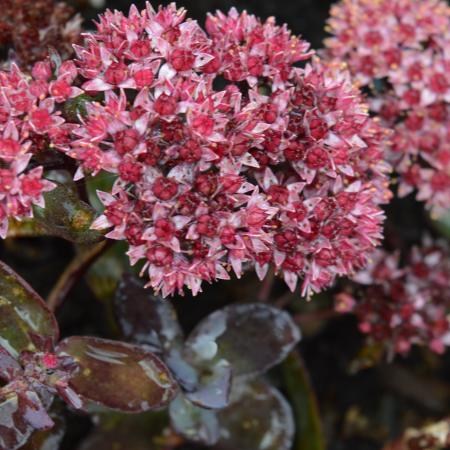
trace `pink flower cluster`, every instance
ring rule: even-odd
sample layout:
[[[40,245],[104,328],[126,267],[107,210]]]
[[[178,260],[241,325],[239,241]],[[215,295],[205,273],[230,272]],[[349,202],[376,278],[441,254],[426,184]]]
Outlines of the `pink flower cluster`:
[[[436,216],[450,207],[450,79],[448,74],[450,69],[450,8],[446,2],[435,0],[342,0],[332,8],[328,31],[334,36],[326,40],[327,53],[329,57],[345,62],[360,85],[370,89],[369,101],[371,111],[381,117],[385,125],[393,129],[390,159],[400,176],[398,194],[403,197],[416,189],[418,200],[425,202]]]
[[[434,242],[428,238],[421,247],[413,248],[405,264],[400,266],[399,252],[391,254],[381,250],[377,250],[370,265],[355,276],[354,281],[361,284],[361,291],[357,300],[347,293],[337,295],[336,309],[341,312],[353,312],[358,316],[360,330],[370,336],[373,341],[384,343],[390,353],[407,354],[413,344],[427,345],[436,353],[443,353],[446,346],[450,346],[450,317],[448,313],[450,306],[450,250],[444,241]]]
[[[61,143],[69,138],[70,128],[57,110],[57,105],[71,97],[75,96],[82,91],[70,85],[78,74],[74,62],[64,62],[54,75],[50,62],[39,62],[33,67],[32,78],[22,72],[13,64],[10,71],[0,71],[0,237],[6,237],[9,219],[20,219],[32,216],[32,205],[44,206],[43,193],[49,191],[54,187],[53,183],[43,178],[43,167],[38,165],[32,158],[42,150],[53,144]]]
[[[388,200],[386,167],[380,146],[385,131],[370,119],[357,91],[352,87],[347,73],[316,61],[298,69],[294,64],[311,58],[308,44],[292,35],[286,26],[277,26],[272,18],[263,23],[253,16],[232,9],[228,14],[208,15],[205,32],[194,20],[185,19],[185,11],[172,5],[155,11],[148,5],[141,13],[133,5],[128,16],[110,10],[100,17],[96,33],[86,34],[84,45],[76,47],[80,75],[85,79],[82,89],[91,95],[102,93],[104,100],[86,103],[86,112],[65,151],[81,163],[76,177],[107,171],[118,175],[112,193],[99,193],[106,209],[93,225],[98,229],[112,228],[107,237],[128,240],[131,263],[145,260],[143,272],[149,272],[149,285],[166,296],[190,287],[194,295],[201,290],[201,283],[228,278],[231,269],[239,278],[246,267],[254,267],[262,280],[271,265],[282,274],[289,287],[294,290],[299,279],[303,280],[302,293],[307,295],[330,285],[336,276],[349,274],[364,265],[367,255],[379,243],[384,216],[379,204]]]

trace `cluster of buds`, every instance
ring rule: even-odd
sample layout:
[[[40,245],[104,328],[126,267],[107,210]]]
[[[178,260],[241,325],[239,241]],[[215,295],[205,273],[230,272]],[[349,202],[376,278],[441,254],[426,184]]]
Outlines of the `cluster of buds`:
[[[401,197],[417,190],[417,199],[425,202],[436,216],[450,207],[450,85],[448,73],[450,66],[450,8],[446,2],[435,0],[342,0],[332,8],[328,31],[334,35],[326,41],[328,57],[347,63],[350,71],[360,85],[368,89],[370,110],[383,119],[384,124],[394,130],[390,147],[390,158],[400,177],[398,193]]]
[[[450,317],[448,313],[450,305],[450,252],[445,242],[439,241],[434,242],[428,238],[421,247],[413,248],[404,265],[400,264],[398,252],[391,254],[381,250],[377,250],[370,265],[355,276],[353,280],[361,285],[356,291],[355,297],[347,293],[342,293],[337,296],[336,309],[340,312],[354,312],[358,318],[360,331],[369,335],[373,341],[385,344],[389,353],[407,354],[413,344],[425,345],[437,353],[443,353],[450,344]]]
[[[277,26],[271,17],[264,23],[253,16],[232,9],[227,15],[220,13],[206,17],[206,32],[193,20],[185,19],[185,11],[172,5],[155,11],[148,5],[141,13],[133,5],[129,15],[108,11],[100,17],[96,33],[86,33],[84,45],[75,47],[80,76],[85,79],[81,86],[87,95],[102,95],[103,100],[89,102],[70,143],[59,147],[80,163],[77,177],[106,171],[118,175],[111,193],[99,193],[106,210],[94,223],[96,229],[112,228],[106,237],[128,240],[131,263],[145,260],[143,271],[149,274],[149,285],[164,296],[183,291],[185,285],[195,294],[200,291],[202,282],[228,278],[231,269],[239,278],[245,268],[254,266],[259,277],[264,278],[270,266],[282,275],[292,291],[302,279],[302,295],[308,295],[330,285],[337,276],[352,273],[366,263],[366,257],[380,241],[383,213],[378,204],[388,200],[387,175],[380,144],[385,131],[370,118],[346,72],[312,59],[301,69],[293,65],[312,58],[308,44],[291,34],[285,26]]]
[[[36,63],[33,68],[31,77],[25,74],[14,64],[9,71],[0,71],[0,237],[6,237],[9,219],[20,219],[32,216],[32,205],[44,206],[43,193],[51,190],[55,185],[43,177],[43,167],[37,164],[35,156],[53,145],[61,144],[69,139],[71,129],[62,116],[58,105],[70,98],[78,95],[81,91],[71,85],[78,73],[74,63],[69,61],[61,64],[55,72],[49,61]]]
[[[1,8],[0,17],[0,47],[10,52],[9,57],[21,66],[30,66],[34,63],[47,57],[49,47],[55,48],[64,60],[73,54],[72,44],[76,43],[79,39],[81,31],[81,16],[73,16],[73,9],[64,3],[57,3],[53,0],[2,0],[0,4]]]

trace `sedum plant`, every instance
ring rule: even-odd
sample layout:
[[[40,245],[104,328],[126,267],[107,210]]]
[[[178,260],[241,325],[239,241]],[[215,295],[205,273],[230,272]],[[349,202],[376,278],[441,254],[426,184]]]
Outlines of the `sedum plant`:
[[[450,207],[448,54],[450,13],[447,3],[437,0],[340,0],[332,7],[324,49],[316,53],[307,42],[270,17],[264,21],[237,8],[207,14],[203,26],[174,4],[155,8],[147,2],[141,11],[133,4],[128,13],[106,10],[90,30],[81,33],[81,19],[64,3],[0,0],[0,243],[0,305],[0,450],[55,450],[80,444],[77,450],[173,450],[185,445],[223,450],[325,450],[314,384],[326,408],[341,395],[339,371],[365,367],[370,351],[392,360],[395,355],[415,357],[412,347],[417,343],[434,369],[450,342],[449,245],[436,234],[449,235],[445,212]],[[47,238],[58,238],[58,257],[67,241],[74,256],[50,290],[46,301],[11,268],[21,265],[10,256],[50,247]],[[345,410],[324,415],[329,442],[339,448],[346,435],[372,424],[345,398]],[[398,198],[416,190],[416,198],[442,220],[436,225],[421,221],[420,204],[399,201],[400,213],[387,205],[393,196],[389,186],[398,180]],[[356,327],[367,337],[362,346],[355,334],[341,346],[331,325],[345,323],[336,313],[351,313]],[[425,396],[416,391],[420,383],[394,366],[389,384],[416,401]],[[64,421],[81,421],[91,418],[88,436],[68,445],[64,439]],[[68,300],[73,289],[88,289],[98,301],[89,303],[90,320]],[[315,371],[326,354],[326,374],[311,383],[299,350],[301,324],[304,337],[300,345]],[[424,404],[440,414],[447,390],[437,387],[440,397]],[[363,349],[351,363],[338,359],[358,345]],[[413,441],[435,427],[420,428],[414,416]],[[385,448],[410,446],[409,434]],[[204,309],[192,298],[201,293],[212,306]],[[389,399],[382,404],[383,414],[397,415]],[[406,227],[395,229],[404,207]],[[370,437],[379,429],[392,431],[390,425],[369,430]],[[43,269],[34,265],[30,281]],[[314,302],[289,302],[295,296]],[[380,364],[380,377],[390,368]],[[385,236],[387,250],[379,247]]]

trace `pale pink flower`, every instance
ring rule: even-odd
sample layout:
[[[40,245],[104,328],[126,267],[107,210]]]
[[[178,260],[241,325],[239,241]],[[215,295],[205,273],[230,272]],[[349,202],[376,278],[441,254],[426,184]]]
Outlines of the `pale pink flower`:
[[[346,63],[357,82],[368,91],[369,106],[372,112],[380,117],[384,125],[393,129],[389,158],[399,175],[398,195],[401,197],[415,191],[417,199],[424,202],[434,215],[440,215],[450,207],[450,84],[448,74],[450,67],[450,8],[446,2],[437,0],[381,0],[376,2],[369,0],[342,0],[330,9],[329,31],[333,36],[326,40],[326,57]]]
[[[85,34],[85,44],[76,48],[83,89],[89,92],[104,91],[104,100],[89,103],[78,127],[73,130],[74,139],[64,150],[81,164],[76,177],[105,170],[117,176],[112,192],[99,194],[106,208],[93,225],[98,229],[110,228],[107,237],[128,240],[131,264],[144,260],[143,271],[149,278],[149,286],[165,295],[181,292],[186,285],[195,294],[201,290],[202,283],[229,278],[232,270],[238,278],[248,267],[254,267],[259,277],[264,278],[270,266],[280,273],[292,291],[301,280],[303,296],[330,286],[337,276],[347,275],[365,264],[366,258],[382,237],[383,212],[378,205],[390,198],[380,142],[385,138],[385,130],[370,119],[357,91],[352,86],[347,72],[312,60],[303,70],[293,64],[311,58],[310,46],[271,19],[263,23],[254,16],[232,9],[227,15],[220,13],[207,17],[206,32],[172,5],[155,11],[148,5],[141,13],[133,5],[128,16],[110,10],[100,17],[96,33]],[[222,89],[216,89],[214,81],[226,81]]]
[[[72,86],[77,72],[73,62],[62,63],[54,75],[52,66],[48,60],[36,63],[32,70],[32,77],[27,76],[14,63],[9,71],[0,71],[0,237],[6,238],[9,219],[20,220],[25,217],[32,217],[33,205],[44,206],[43,194],[53,189],[55,185],[43,177],[43,168],[30,163],[37,153],[64,141],[63,133],[70,131],[57,108],[57,104],[80,94],[81,90]]]
[[[433,241],[427,237],[421,247],[413,247],[404,264],[400,264],[398,252],[391,254],[381,250],[376,251],[371,259],[371,264],[354,276],[354,281],[359,283],[356,298],[345,292],[337,296],[336,309],[341,312],[351,311],[357,315],[360,330],[369,336],[371,341],[383,343],[390,354],[407,354],[413,344],[425,345],[437,353],[443,353],[450,344],[450,317],[448,312],[450,305],[450,255],[448,247],[444,241]]]

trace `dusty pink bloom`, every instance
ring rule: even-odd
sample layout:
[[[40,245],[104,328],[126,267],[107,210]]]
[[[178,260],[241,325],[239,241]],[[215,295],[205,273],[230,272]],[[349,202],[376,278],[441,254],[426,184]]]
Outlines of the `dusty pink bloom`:
[[[450,255],[448,247],[445,242],[426,239],[423,246],[413,248],[405,264],[400,264],[398,252],[392,254],[379,250],[374,254],[371,264],[355,276],[354,280],[361,285],[356,300],[346,293],[338,295],[336,307],[339,312],[353,311],[358,317],[359,327],[362,332],[368,334],[373,341],[384,343],[390,353],[407,354],[413,344],[425,345],[437,353],[442,353],[450,343]]]
[[[63,63],[54,77],[52,67],[48,61],[36,63],[32,72],[33,77],[29,77],[20,71],[14,64],[9,71],[0,71],[0,237],[6,237],[9,219],[13,218],[17,220],[32,216],[32,205],[44,206],[43,193],[51,190],[55,185],[43,177],[43,168],[35,164],[32,159],[34,155],[61,139],[61,134],[64,133],[65,121],[57,110],[58,104],[78,94],[80,90],[71,86],[76,74],[76,69],[73,63]]]
[[[337,276],[347,274],[364,265],[366,256],[380,241],[383,216],[378,204],[388,200],[386,172],[379,143],[386,132],[370,118],[346,72],[311,61],[303,70],[292,65],[311,57],[307,44],[270,19],[264,22],[246,13],[239,14],[233,8],[228,15],[220,13],[207,17],[206,32],[172,5],[155,11],[148,5],[141,14],[133,5],[128,15],[108,11],[100,18],[96,33],[86,35],[84,46],[76,47],[83,88],[89,92],[104,91],[104,101],[88,103],[67,153],[81,163],[77,178],[104,170],[118,175],[112,193],[99,193],[106,208],[94,225],[97,229],[110,228],[108,238],[128,240],[132,264],[143,259],[150,286],[168,296],[187,287],[196,295],[203,282],[229,278],[230,269],[239,277],[246,268],[254,266],[262,279],[272,264],[293,291],[299,278],[303,283],[302,292],[306,295],[330,285]]]
[[[368,89],[370,109],[382,119],[385,125],[395,130],[391,140],[390,159],[400,176],[398,194],[403,197],[413,191],[417,191],[417,199],[423,201],[437,216],[450,207],[450,84],[448,74],[450,67],[450,8],[446,2],[434,0],[382,0],[378,1],[364,0],[342,0],[332,8],[329,29],[333,36],[326,40],[328,56],[347,63],[350,70],[360,85]]]

